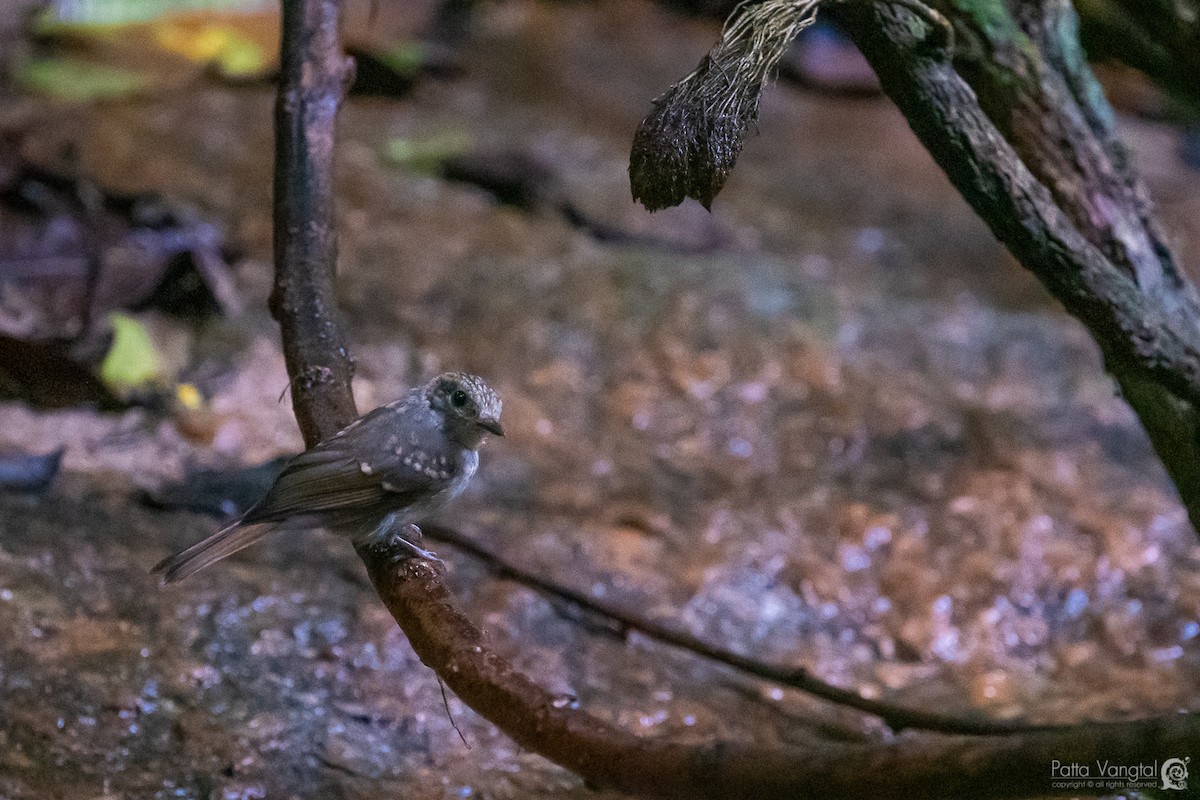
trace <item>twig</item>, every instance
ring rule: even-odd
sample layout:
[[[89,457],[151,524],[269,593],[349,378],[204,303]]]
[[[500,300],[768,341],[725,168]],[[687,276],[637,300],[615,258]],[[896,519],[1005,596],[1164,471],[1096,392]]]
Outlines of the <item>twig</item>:
[[[805,692],[822,699],[878,717],[896,732],[910,729],[952,734],[993,736],[1035,731],[1069,730],[1076,724],[1035,724],[964,718],[912,709],[864,697],[856,692],[833,685],[816,677],[805,668],[776,666],[720,648],[676,627],[649,619],[637,613],[593,598],[585,593],[559,584],[528,571],[453,529],[427,524],[421,528],[430,538],[447,543],[483,562],[499,576],[516,582],[549,596],[563,600],[616,624],[623,631],[634,630],[650,638],[733,668],[748,675]]]
[[[445,684],[438,675],[437,680],[444,709],[451,726],[458,735],[463,744],[468,750],[473,749],[455,720],[449,705]]]
[[[825,798],[1012,798],[1087,793],[1087,788],[1050,782],[1051,761],[1087,763],[1118,757],[1126,764],[1163,758],[1165,753],[1191,753],[1200,737],[1200,715],[1190,715],[1123,723],[1093,724],[991,737],[920,735],[867,744],[837,742],[804,748],[760,746],[727,742],[696,744],[636,736],[556,699],[491,650],[483,633],[458,611],[436,572],[426,562],[410,559],[395,564],[379,558],[367,564],[375,587],[424,663],[434,668],[467,705],[496,724],[518,743],[581,775],[591,786],[650,797],[719,798]]]

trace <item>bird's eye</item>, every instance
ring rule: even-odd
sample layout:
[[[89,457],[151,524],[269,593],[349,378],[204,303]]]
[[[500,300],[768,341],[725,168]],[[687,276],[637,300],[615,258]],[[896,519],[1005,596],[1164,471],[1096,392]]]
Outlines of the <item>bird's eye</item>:
[[[468,399],[469,399],[467,393],[461,390],[456,390],[451,394],[450,399],[451,404],[456,408],[462,408],[467,405]]]

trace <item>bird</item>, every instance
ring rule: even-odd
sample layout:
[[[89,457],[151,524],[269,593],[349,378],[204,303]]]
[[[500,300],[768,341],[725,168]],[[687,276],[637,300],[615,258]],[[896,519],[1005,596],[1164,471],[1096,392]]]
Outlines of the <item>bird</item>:
[[[422,536],[414,521],[435,510],[462,491],[478,468],[478,450],[487,434],[505,436],[500,423],[502,401],[481,377],[463,372],[446,372],[411,390],[396,401],[374,409],[290,461],[264,496],[240,517],[202,541],[160,562],[152,569],[167,583],[177,582],[277,531],[322,527],[348,535],[356,545],[396,544],[419,557],[440,560],[414,543]]]

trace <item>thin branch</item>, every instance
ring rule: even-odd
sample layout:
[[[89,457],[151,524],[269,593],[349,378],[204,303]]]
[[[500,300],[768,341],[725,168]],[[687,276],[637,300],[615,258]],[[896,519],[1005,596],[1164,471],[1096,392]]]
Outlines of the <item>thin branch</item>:
[[[295,415],[308,447],[334,434],[358,416],[350,386],[353,366],[337,316],[335,282],[337,239],[334,211],[333,159],[337,111],[353,73],[353,62],[342,53],[339,39],[341,6],[336,0],[285,0],[282,5],[281,74],[277,99],[274,186],[274,230],[275,282],[270,302],[271,312],[280,325]]]
[[[720,742],[702,744],[642,738],[559,701],[491,650],[482,632],[458,610],[434,565],[422,559],[395,559],[385,550],[358,551],[383,602],[403,629],[416,653],[462,700],[521,744],[580,774],[591,785],[655,797],[722,798],[770,798],[945,797],[1003,798],[1080,792],[1076,787],[1053,786],[1048,775],[1051,760],[1086,763],[1116,754],[1130,763],[1186,752],[1200,737],[1200,718],[1194,717],[1015,734],[991,738],[921,736],[877,744],[834,743],[806,748],[772,748]],[[271,309],[281,324],[297,419],[310,446],[347,424],[355,414],[350,388],[351,365],[340,330],[334,299],[335,247],[332,182],[334,121],[348,69],[338,43],[338,3],[334,0],[290,0],[284,3],[282,77],[278,113],[279,135],[276,166],[276,286]]]
[[[1119,757],[1124,764],[1161,759],[1172,753],[1189,753],[1200,738],[1200,715],[1185,715],[1126,723],[1094,724],[992,737],[917,735],[879,743],[830,743],[801,749],[722,742],[700,744],[637,736],[559,701],[492,651],[483,633],[458,610],[435,569],[427,562],[410,559],[388,564],[387,558],[372,558],[368,564],[371,579],[389,611],[400,621],[415,651],[467,705],[502,728],[516,742],[579,774],[592,786],[650,797],[724,798],[946,798],[950,797],[1007,798],[1090,793],[1086,787],[1051,783],[1051,761],[1086,763]]]
[[[422,529],[430,538],[447,543],[483,562],[499,576],[571,604],[613,623],[622,631],[636,631],[652,639],[724,665],[751,676],[802,691],[840,706],[848,707],[879,718],[895,731],[918,730],[940,733],[980,736],[996,736],[1037,731],[1068,731],[1082,724],[1034,724],[994,720],[965,718],[907,708],[864,697],[859,693],[836,686],[820,679],[803,667],[776,666],[720,648],[676,627],[649,619],[635,612],[596,599],[583,592],[562,585],[522,568],[479,543],[450,528],[426,524]],[[1148,721],[1162,716],[1143,718]]]

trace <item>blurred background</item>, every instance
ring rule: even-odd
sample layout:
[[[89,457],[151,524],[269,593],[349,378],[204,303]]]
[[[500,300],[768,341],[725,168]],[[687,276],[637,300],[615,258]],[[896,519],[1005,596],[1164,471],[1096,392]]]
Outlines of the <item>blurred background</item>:
[[[855,52],[829,27],[809,30],[789,54],[736,170],[710,214],[695,203],[650,215],[630,201],[626,166],[631,135],[655,98],[694,67],[719,34],[716,4],[617,0],[367,1],[345,3],[346,41],[358,75],[341,115],[338,154],[340,300],[358,364],[355,391],[363,411],[446,368],[482,373],[504,397],[506,438],[488,443],[472,487],[438,519],[541,576],[771,664],[803,666],[830,682],[900,705],[964,716],[1060,723],[1196,709],[1200,662],[1200,545],[1137,420],[1116,394],[1090,338],[994,240],[918,144]],[[346,541],[316,532],[254,548],[177,586],[161,590],[148,568],[252,503],[284,458],[300,450],[275,323],[270,318],[272,121],[279,28],[275,3],[170,0],[10,3],[0,13],[0,713],[0,798],[596,797],[571,774],[521,750],[438,686],[375,596]],[[888,738],[879,721],[739,674],[550,601],[448,546],[435,545],[467,610],[535,679],[603,716],[649,735],[778,743]],[[1121,3],[1079,3],[1088,41],[1102,78],[1184,268],[1200,279],[1200,188],[1193,99],[1161,65],[1187,71],[1162,45],[1141,61],[1119,40]]]

